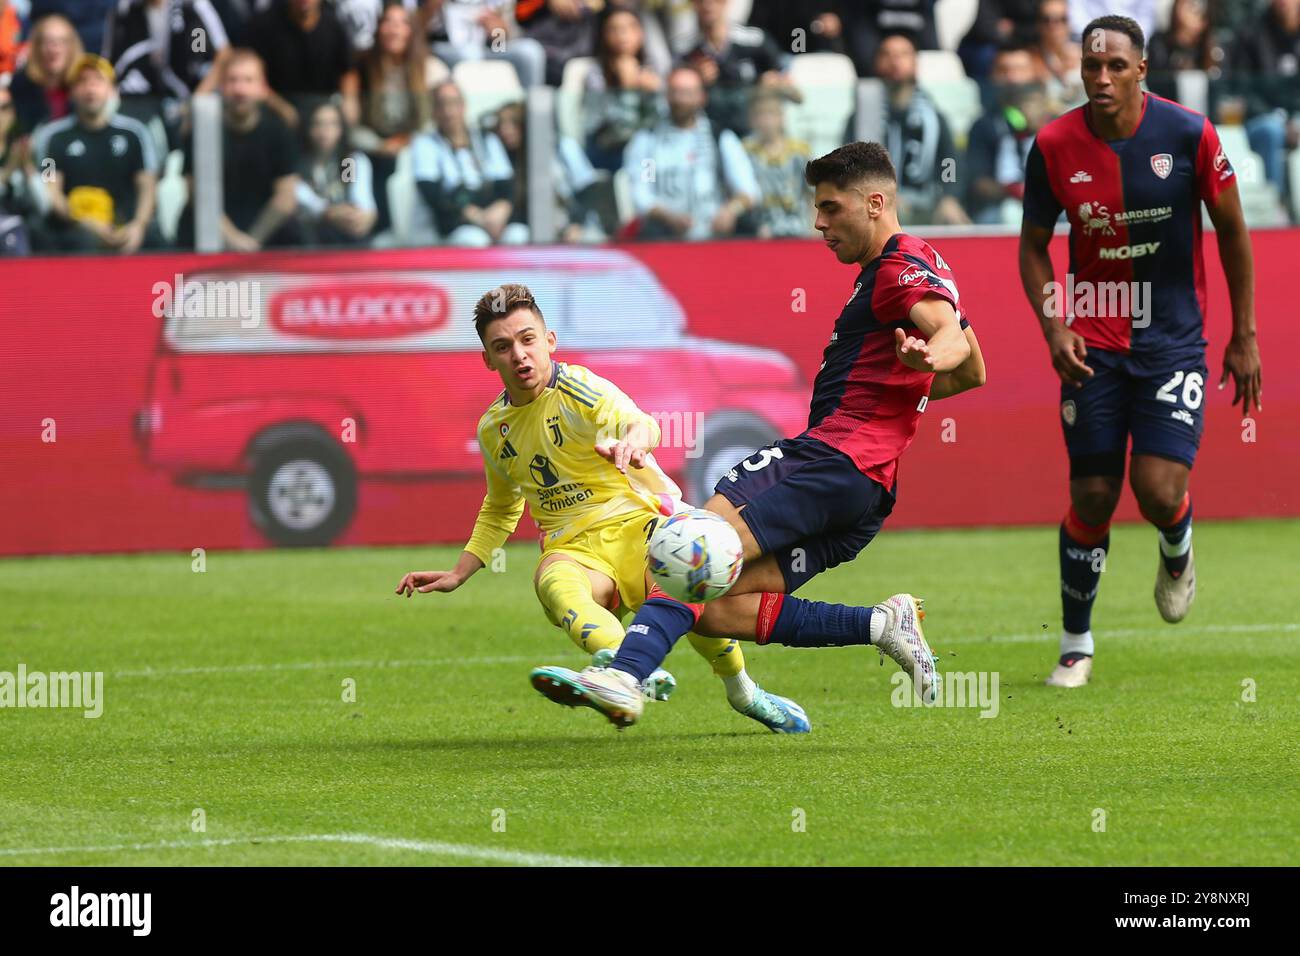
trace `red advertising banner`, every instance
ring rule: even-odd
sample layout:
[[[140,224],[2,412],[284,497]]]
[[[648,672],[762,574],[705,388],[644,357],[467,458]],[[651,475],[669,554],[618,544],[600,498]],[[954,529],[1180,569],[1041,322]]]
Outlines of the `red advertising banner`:
[[[559,359],[585,365],[617,383],[660,422],[666,440],[657,458],[696,502],[720,474],[767,440],[805,428],[811,379],[856,274],[814,241],[768,241],[575,249],[421,250],[0,261],[0,555],[258,546],[322,542],[349,545],[464,541],[484,491],[474,427],[502,386],[482,364],[471,309],[481,293],[506,280],[530,285],[560,340]],[[955,273],[963,305],[979,335],[990,373],[986,387],[930,406],[899,470],[899,501],[889,527],[1056,523],[1067,501],[1059,386],[1019,287],[1014,236],[933,239]],[[1265,412],[1248,421],[1229,405],[1230,392],[1207,388],[1206,431],[1192,482],[1199,519],[1300,514],[1300,383],[1293,371],[1300,335],[1286,290],[1300,254],[1300,230],[1256,233],[1256,299],[1265,372]],[[1230,327],[1226,290],[1211,240],[1206,243],[1210,287],[1209,362],[1215,385]],[[1127,496],[1118,518],[1138,517]]]

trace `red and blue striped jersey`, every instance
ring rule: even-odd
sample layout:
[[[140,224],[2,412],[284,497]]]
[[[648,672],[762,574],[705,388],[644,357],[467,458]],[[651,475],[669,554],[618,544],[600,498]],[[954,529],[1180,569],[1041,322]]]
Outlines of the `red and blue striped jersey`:
[[[894,486],[898,459],[914,438],[934,374],[914,370],[897,360],[893,328],[920,335],[909,317],[910,309],[928,295],[936,295],[951,303],[965,329],[968,324],[958,302],[959,296],[953,273],[939,254],[925,240],[900,232],[889,239],[880,256],[866,264],[857,280],[853,292],[837,319],[814,384],[807,435],[847,454],[863,473],[888,489]]]
[[[1070,224],[1069,264],[1062,312],[1089,347],[1139,355],[1203,354],[1205,346],[1206,281],[1202,251],[1201,203],[1213,204],[1236,177],[1212,124],[1204,115],[1147,92],[1137,129],[1128,139],[1105,141],[1091,128],[1087,104],[1070,111],[1040,129],[1027,160],[1023,215],[1027,222],[1051,229],[1063,209]]]

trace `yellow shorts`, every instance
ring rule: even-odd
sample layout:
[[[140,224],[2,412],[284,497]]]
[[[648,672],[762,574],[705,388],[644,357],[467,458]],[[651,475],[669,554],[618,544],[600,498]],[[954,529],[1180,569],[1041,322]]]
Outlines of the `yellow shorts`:
[[[568,556],[584,567],[606,575],[615,583],[620,600],[619,615],[638,610],[646,599],[647,563],[647,543],[655,525],[663,516],[649,510],[631,512],[581,532],[565,543],[543,551],[542,558],[557,554]]]

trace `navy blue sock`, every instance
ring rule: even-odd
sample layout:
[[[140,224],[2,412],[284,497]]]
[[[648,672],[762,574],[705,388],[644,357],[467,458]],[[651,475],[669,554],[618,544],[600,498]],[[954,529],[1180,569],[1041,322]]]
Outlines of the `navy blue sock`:
[[[1102,566],[1109,547],[1109,532],[1092,546],[1079,543],[1070,536],[1062,523],[1059,536],[1059,550],[1064,630],[1074,634],[1082,634],[1090,630],[1091,611],[1097,595]]]
[[[695,617],[691,608],[679,602],[664,597],[652,597],[645,601],[626,630],[626,635],[613,662],[609,666],[633,675],[639,682],[647,679],[653,671],[660,667],[677,641],[695,625]]]
[[[833,647],[869,644],[872,608],[841,605],[801,599],[787,594],[766,642],[795,647]]]
[[[1186,512],[1181,519],[1169,527],[1159,528],[1163,541],[1167,545],[1161,547],[1161,557],[1167,571],[1175,578],[1179,577],[1186,569],[1190,555],[1190,548],[1179,555],[1171,556],[1165,553],[1167,546],[1177,547],[1182,544],[1192,525],[1192,504],[1188,498]]]

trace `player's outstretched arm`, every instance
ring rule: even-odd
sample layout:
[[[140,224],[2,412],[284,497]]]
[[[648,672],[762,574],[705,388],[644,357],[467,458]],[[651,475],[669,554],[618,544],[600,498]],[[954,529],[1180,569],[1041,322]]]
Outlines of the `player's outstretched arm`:
[[[929,401],[937,401],[983,385],[986,380],[986,370],[977,338],[972,327],[967,327],[964,332],[971,353],[962,364],[952,371],[936,374],[932,382],[929,397]]]
[[[909,311],[909,318],[925,338],[924,342],[905,334],[902,329],[895,329],[896,354],[902,363],[916,370],[938,373],[954,371],[970,356],[970,347],[951,302],[935,293],[919,300]]]
[[[1019,267],[1023,289],[1048,345],[1053,368],[1064,383],[1079,385],[1094,373],[1084,362],[1088,352],[1083,338],[1072,330],[1052,312],[1054,272],[1049,251],[1053,230],[1025,220],[1022,225],[1019,248]]]
[[[647,454],[655,448],[657,443],[650,427],[644,422],[634,422],[628,426],[622,438],[617,440],[604,442],[598,441],[594,448],[597,454],[614,464],[619,471],[625,474],[629,465],[638,469],[644,467]]]
[[[1249,414],[1252,403],[1261,411],[1262,376],[1255,321],[1253,259],[1251,244],[1240,201],[1237,185],[1233,182],[1219,194],[1215,202],[1206,205],[1215,228],[1219,254],[1228,285],[1233,315],[1233,331],[1225,351],[1219,389],[1223,388],[1229,376],[1233,377],[1235,389],[1233,404],[1242,403],[1243,414]]]
[[[477,557],[466,550],[461,555],[456,567],[449,571],[413,571],[404,575],[394,592],[409,597],[416,591],[423,593],[453,591],[484,566],[483,562]]]

